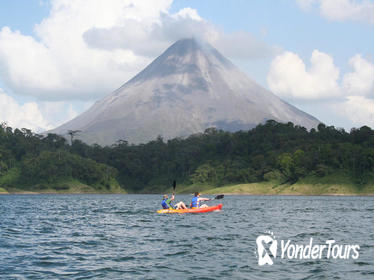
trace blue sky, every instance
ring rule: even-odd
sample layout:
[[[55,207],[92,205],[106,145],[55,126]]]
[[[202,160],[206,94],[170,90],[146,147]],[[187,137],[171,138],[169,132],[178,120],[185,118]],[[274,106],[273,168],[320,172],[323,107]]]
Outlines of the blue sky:
[[[48,5],[43,5],[41,1],[35,0],[17,0],[13,1],[1,1],[0,18],[0,27],[8,26],[13,29],[23,31],[21,32],[28,35],[32,34],[34,24],[39,22],[48,15],[49,11]]]
[[[374,1],[348,0],[235,0],[231,1],[195,0],[167,0],[151,1],[111,0],[74,1],[52,0],[5,0],[0,2],[0,95],[0,119],[18,127],[28,126],[38,131],[54,127],[72,118],[90,106],[93,102],[114,90],[133,76],[176,40],[184,37],[195,36],[207,40],[253,79],[288,102],[313,115],[326,124],[348,129],[365,125],[374,127]]]
[[[359,52],[373,54],[374,46],[374,41],[371,35],[374,35],[374,25],[365,22],[347,21],[335,22],[320,16],[314,9],[307,12],[302,12],[296,0],[283,0],[279,1],[269,0],[233,1],[230,4],[225,1],[219,1],[207,0],[203,1],[193,0],[185,0],[183,1],[175,1],[172,7],[172,11],[177,11],[182,8],[188,6],[196,9],[203,18],[207,19],[221,27],[228,32],[233,32],[239,30],[245,30],[250,32],[261,38],[269,44],[279,45],[283,48],[297,53],[304,59],[308,59],[314,49],[318,49],[328,53],[334,54],[334,58],[339,67],[343,67],[347,68],[347,60],[354,54]],[[263,30],[266,30],[266,35],[263,35]],[[222,3],[222,5],[217,5],[217,3]]]

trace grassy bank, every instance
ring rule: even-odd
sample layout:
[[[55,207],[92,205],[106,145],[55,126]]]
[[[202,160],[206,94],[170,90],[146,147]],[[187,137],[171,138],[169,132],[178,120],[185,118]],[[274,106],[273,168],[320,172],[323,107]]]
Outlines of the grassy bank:
[[[299,183],[291,185],[277,185],[270,182],[266,182],[262,183],[242,184],[209,189],[202,192],[208,194],[233,194],[266,195],[374,195],[374,185],[368,186],[361,189],[347,185],[310,184],[305,184]]]
[[[268,181],[255,183],[223,185],[219,187],[207,184],[193,185],[184,185],[180,183],[177,184],[176,192],[180,194],[190,194],[196,191],[206,194],[224,194],[247,195],[374,195],[374,182],[369,182],[361,186],[355,182],[346,173],[336,173],[321,177],[314,177],[310,176],[302,179],[294,184],[286,184],[279,181]],[[111,181],[109,185],[100,185],[90,186],[75,180],[67,180],[52,184],[40,184],[29,187],[16,187],[6,186],[3,178],[0,187],[0,194],[39,194],[43,193],[48,194],[82,194],[86,193],[109,194],[119,193],[122,194],[127,193],[124,189],[120,187],[116,180]],[[153,185],[136,192],[129,190],[130,193],[140,193],[147,194],[152,193],[156,194],[172,192],[172,187],[165,189],[165,186],[157,186]]]
[[[192,193],[196,191],[199,191],[205,194],[217,194],[268,195],[374,195],[374,182],[370,182],[364,185],[358,185],[347,176],[344,174],[336,174],[322,177],[308,177],[301,180],[294,184],[283,184],[277,181],[269,181],[256,183],[240,184],[235,184],[218,187],[206,185],[200,185],[180,186],[176,189],[178,193]]]
[[[0,187],[0,194],[8,194],[8,191],[3,188]]]
[[[107,186],[95,185],[97,186],[91,186],[82,183],[76,180],[65,180],[67,181],[62,181],[52,184],[40,184],[35,186],[29,187],[6,187],[0,188],[0,194],[87,194],[91,193],[100,194],[112,194],[116,193],[120,194],[124,194],[127,192],[119,186],[117,182],[111,182],[111,184]]]
[[[59,179],[52,183],[45,180],[40,180],[39,183],[30,184],[22,178],[21,168],[15,167],[10,169],[9,169],[7,173],[0,177],[0,194],[38,194],[42,193],[51,194],[69,194],[92,193],[126,193],[126,191],[120,187],[116,179],[110,178],[103,183],[90,185],[84,183],[74,178],[69,178]]]

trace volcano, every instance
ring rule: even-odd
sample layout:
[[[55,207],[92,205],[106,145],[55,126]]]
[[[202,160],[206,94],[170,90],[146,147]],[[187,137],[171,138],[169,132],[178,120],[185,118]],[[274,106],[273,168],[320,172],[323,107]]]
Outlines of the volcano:
[[[209,44],[193,39],[183,39],[176,42],[138,74],[115,91],[98,101],[85,112],[50,132],[66,136],[68,130],[81,130],[78,138],[89,144],[96,143],[103,145],[110,145],[119,140],[125,140],[134,144],[145,143],[156,138],[160,135],[165,139],[188,136],[195,133],[202,132],[207,128],[214,127],[228,131],[248,130],[271,119],[280,122],[291,122],[309,129],[318,125],[319,120],[289,104],[256,83],[243,73],[232,63]]]

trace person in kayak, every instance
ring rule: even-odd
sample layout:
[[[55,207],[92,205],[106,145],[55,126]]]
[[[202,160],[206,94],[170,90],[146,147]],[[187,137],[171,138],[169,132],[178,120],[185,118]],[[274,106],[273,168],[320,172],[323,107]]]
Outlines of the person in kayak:
[[[173,206],[172,203],[172,201],[175,199],[174,192],[171,197],[170,199],[167,194],[163,195],[163,199],[161,204],[164,210],[165,209],[187,209],[187,208],[183,201],[178,202],[178,203]]]
[[[200,201],[208,201],[211,199],[207,198],[202,198],[201,199],[200,194],[199,192],[195,192],[191,202],[191,209],[200,208],[204,208],[209,207],[206,204],[200,205]]]

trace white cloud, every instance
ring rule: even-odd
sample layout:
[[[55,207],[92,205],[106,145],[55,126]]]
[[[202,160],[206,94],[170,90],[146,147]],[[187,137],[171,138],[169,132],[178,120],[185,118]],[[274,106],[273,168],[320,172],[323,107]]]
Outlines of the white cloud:
[[[317,0],[296,0],[297,3],[303,10],[307,10],[311,8],[316,1],[317,3]]]
[[[89,47],[101,50],[130,50],[137,55],[151,57],[153,58],[158,55],[164,50],[173,42],[183,37],[213,38],[219,36],[213,26],[200,18],[195,10],[185,8],[173,15],[166,13],[161,14],[158,22],[150,25],[138,20],[130,19],[124,19],[120,24],[106,28],[92,28],[87,30],[82,36]]]
[[[336,113],[352,121],[356,127],[360,127],[364,125],[367,125],[374,128],[374,100],[372,99],[374,96],[374,65],[368,61],[364,59],[361,55],[357,54],[349,60],[349,63],[353,70],[354,71],[344,75],[342,83],[342,87],[347,97],[345,101],[337,104],[334,108]]]
[[[87,46],[82,37],[83,33],[91,28],[105,28],[116,25],[123,20],[142,20],[143,24],[149,25],[157,21],[161,12],[166,12],[170,5],[171,0],[147,1],[128,1],[113,0],[109,2],[101,0],[90,1],[80,0],[75,1],[55,0],[51,2],[50,15],[34,28],[36,37],[27,36],[3,26],[0,32],[0,73],[3,81],[15,93],[34,96],[42,100],[64,100],[69,99],[86,100],[94,99],[105,94],[119,86],[133,75],[148,62],[148,58],[136,56],[131,50],[120,49],[112,51],[92,49]]]
[[[338,84],[339,70],[334,64],[333,59],[330,55],[314,50],[310,59],[311,65],[308,69],[304,62],[297,54],[290,52],[285,52],[277,57],[272,61],[267,79],[269,87],[272,91],[282,97],[289,99],[309,100],[322,99],[329,99],[337,97],[341,95],[341,91]]]
[[[269,46],[264,42],[259,40],[251,34],[247,32],[243,31],[238,31],[228,34],[222,33],[214,40],[205,39],[206,41],[210,41],[210,43],[218,48],[225,55],[232,58],[239,59],[258,59],[269,57],[273,57],[281,52],[281,47],[277,46]]]
[[[374,96],[374,64],[371,63],[363,58],[361,55],[357,54],[352,58],[350,59],[349,64],[353,68],[354,72],[349,73],[344,76],[343,83],[343,87],[345,91],[346,91],[348,95],[353,95]]]
[[[164,13],[160,15],[159,22],[151,25],[146,25],[138,21],[131,19],[124,20],[121,24],[107,28],[93,28],[86,31],[83,35],[86,43],[92,48],[108,50],[119,49],[125,49],[132,50],[135,54],[140,55],[154,57],[158,55],[172,43],[182,38],[190,38],[192,37],[206,41],[210,43],[221,51],[226,55],[233,58],[251,59],[267,57],[276,54],[280,48],[270,46],[258,39],[248,32],[240,31],[227,34],[217,28],[209,22],[203,19],[198,15],[197,11],[190,8],[185,8],[174,14]]]
[[[54,128],[72,119],[78,115],[78,113],[73,109],[73,105],[70,103],[61,101],[59,102],[40,102],[39,105],[40,110],[42,114],[50,123],[53,128]]]
[[[78,100],[93,100],[99,98],[117,88],[133,76],[172,43],[183,37],[191,37],[197,34],[223,50],[224,54],[237,55],[242,58],[255,58],[273,54],[274,49],[259,41],[249,33],[241,32],[227,35],[199,16],[196,10],[189,8],[184,8],[172,15],[169,11],[172,0],[110,0],[77,0],[73,1],[59,0],[52,0],[50,14],[40,23],[35,26],[35,36],[26,36],[5,26],[0,31],[0,78],[14,93],[32,96],[45,101]]]
[[[346,20],[365,21],[374,24],[374,3],[370,1],[366,0],[362,1],[348,0],[321,0],[320,6],[321,14],[327,18],[331,20],[341,21]]]
[[[34,132],[41,132],[52,129],[70,120],[78,115],[72,104],[67,102],[28,102],[21,104],[12,97],[8,95],[0,88],[0,123],[5,122],[12,128],[25,128],[30,129]],[[86,109],[86,103],[82,105]]]
[[[269,88],[278,95],[288,100],[292,100],[302,105],[306,105],[313,101],[324,101],[321,105],[321,110],[328,111],[336,116],[340,116],[347,123],[352,124],[357,127],[368,125],[374,128],[374,64],[365,59],[359,53],[352,57],[349,61],[352,71],[344,75],[340,81],[339,76],[339,69],[334,65],[332,57],[316,50],[312,54],[310,67],[308,70],[303,60],[297,54],[290,52],[286,52],[276,57],[271,64],[270,70],[267,77]],[[326,112],[321,115],[330,115]]]
[[[43,116],[37,103],[33,102],[26,103],[22,105],[18,104],[16,100],[6,94],[0,89],[0,122],[6,122],[10,127],[17,128],[27,128],[39,132],[44,130],[53,128],[49,123]]]
[[[360,127],[366,125],[374,128],[374,99],[369,99],[363,96],[348,96],[346,101],[333,106],[334,111],[339,115],[348,119],[353,122],[356,127]]]
[[[329,55],[314,49],[311,58],[311,67],[307,68],[304,62],[297,54],[290,52],[285,52],[274,59],[271,64],[267,79],[269,87],[272,91],[282,97],[300,101],[307,100],[334,99],[347,96],[361,96],[374,97],[374,64],[365,59],[358,53],[349,60],[349,64],[353,71],[345,74],[342,79],[341,84],[339,84],[339,69],[334,65],[333,58]]]
[[[354,0],[296,0],[300,7],[305,10],[310,8],[314,6],[317,6],[321,15],[330,20],[335,21],[343,21],[348,20],[366,22],[374,24],[374,1],[364,0],[360,1]]]

